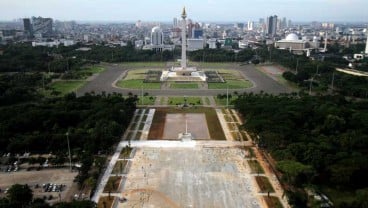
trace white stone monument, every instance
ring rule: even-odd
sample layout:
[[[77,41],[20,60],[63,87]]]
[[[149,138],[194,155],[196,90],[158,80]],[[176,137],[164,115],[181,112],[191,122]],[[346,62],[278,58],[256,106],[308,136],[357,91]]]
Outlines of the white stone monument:
[[[186,27],[186,18],[187,16],[186,11],[184,6],[182,13],[181,18],[182,16],[182,46],[181,59],[181,63],[180,67],[172,67],[172,68],[168,70],[164,70],[161,76],[160,80],[163,81],[168,81],[166,80],[175,81],[204,81],[208,80],[204,72],[200,71],[197,70],[196,67],[187,67],[186,48],[187,48]]]

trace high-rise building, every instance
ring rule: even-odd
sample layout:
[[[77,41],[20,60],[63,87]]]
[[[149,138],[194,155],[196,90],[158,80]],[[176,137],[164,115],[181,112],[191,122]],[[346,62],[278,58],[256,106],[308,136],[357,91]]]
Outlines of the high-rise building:
[[[292,26],[292,22],[289,18],[288,22],[287,27],[291,27]]]
[[[33,17],[32,17],[33,33],[34,34],[39,34],[43,37],[48,37],[52,35],[52,26],[53,22],[52,18]]]
[[[173,18],[173,28],[179,27],[178,26],[178,19],[177,18]]]
[[[247,29],[248,31],[252,31],[253,29],[253,25],[254,25],[253,21],[248,21],[247,25]]]
[[[192,36],[194,39],[203,38],[203,29],[199,28],[194,28],[192,31]]]
[[[27,37],[31,37],[32,35],[32,27],[31,22],[29,18],[24,18],[23,21],[24,31]]]
[[[281,24],[283,29],[287,28],[287,21],[286,17],[283,17],[282,22]]]
[[[156,46],[164,44],[163,43],[163,32],[161,28],[157,26],[155,27],[153,27],[151,33],[151,45],[156,45]]]
[[[277,27],[277,16],[275,15],[273,16],[269,16],[267,19],[267,33],[269,36],[273,36],[276,35]]]

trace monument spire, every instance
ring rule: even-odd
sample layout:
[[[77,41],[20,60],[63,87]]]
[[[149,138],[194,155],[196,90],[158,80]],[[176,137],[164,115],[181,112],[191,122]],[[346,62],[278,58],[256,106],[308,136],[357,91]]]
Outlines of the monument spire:
[[[187,15],[186,12],[185,7],[183,7],[182,16],[183,19],[186,19]]]
[[[181,67],[184,71],[187,67],[186,62],[186,48],[187,44],[186,37],[186,19],[187,15],[184,6],[182,14],[182,45],[181,62]]]

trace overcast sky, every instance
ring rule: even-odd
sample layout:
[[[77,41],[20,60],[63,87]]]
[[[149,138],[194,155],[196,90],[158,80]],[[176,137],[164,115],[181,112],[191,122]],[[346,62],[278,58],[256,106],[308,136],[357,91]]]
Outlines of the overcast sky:
[[[259,18],[275,14],[281,17],[286,17],[294,21],[310,21],[314,20],[321,21],[358,22],[368,22],[368,0],[251,0],[185,0],[187,1],[179,0],[0,0],[0,20],[10,20],[27,17],[36,16],[49,17],[60,20],[105,21],[161,21],[165,22],[172,21],[173,17],[179,17],[183,6],[187,8],[188,17],[196,21],[240,21],[244,22],[250,20],[258,21]]]

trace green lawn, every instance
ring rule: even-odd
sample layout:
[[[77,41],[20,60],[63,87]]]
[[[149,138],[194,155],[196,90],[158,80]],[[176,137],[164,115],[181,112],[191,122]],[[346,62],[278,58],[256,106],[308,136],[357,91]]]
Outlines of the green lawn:
[[[157,97],[149,96],[143,96],[143,102],[142,100],[142,96],[139,96],[138,98],[139,100],[137,104],[140,105],[154,105],[156,98]]]
[[[136,80],[143,79],[141,80],[145,79],[146,75],[148,71],[148,69],[136,69],[132,70],[129,70],[125,78],[123,79],[126,80]]]
[[[127,163],[127,160],[118,160],[115,165],[112,171],[112,174],[123,174],[124,172],[125,167]]]
[[[119,156],[119,159],[124,159],[129,158],[131,153],[133,149],[132,147],[127,146],[123,148]]]
[[[216,104],[217,105],[222,106],[226,106],[227,102],[227,99],[226,98],[222,99],[220,99],[216,97],[214,97]],[[229,97],[228,101],[228,105],[233,105],[235,100],[239,97],[237,96],[233,96]]]
[[[228,62],[189,62],[189,65],[194,66],[196,66],[204,68],[232,68],[234,65],[234,63]]]
[[[70,93],[70,92],[74,92],[81,87],[86,84],[86,81],[56,81],[51,84],[50,87],[56,91],[62,93],[59,95],[64,95]]]
[[[251,82],[247,80],[226,80],[226,83],[208,83],[208,88],[211,89],[239,89],[248,88],[253,86],[252,82]]]
[[[121,64],[124,65],[122,66],[135,68],[148,67],[163,67],[161,68],[165,67],[166,63],[167,62],[126,62]]]
[[[168,100],[168,105],[171,105],[184,104],[184,97],[169,97]],[[202,99],[199,97],[186,97],[187,101],[188,104],[193,103],[196,105],[202,105]]]
[[[95,66],[91,67],[85,68],[81,71],[85,72],[94,73],[92,74],[99,73],[100,73],[106,70],[104,69],[106,68]]]
[[[263,174],[264,172],[263,168],[261,166],[257,160],[248,160],[248,163],[251,170],[251,173],[256,174]]]
[[[171,85],[170,83],[170,88],[177,89],[198,89],[198,84],[196,83],[172,83]]]
[[[119,87],[123,88],[140,89],[142,88],[143,85],[143,90],[146,89],[160,89],[161,85],[161,83],[144,83],[143,80],[119,80],[116,85]]]
[[[270,180],[266,177],[262,176],[256,176],[255,179],[260,189],[261,194],[262,193],[266,193],[270,192],[271,193],[275,192],[274,189],[269,181]]]

